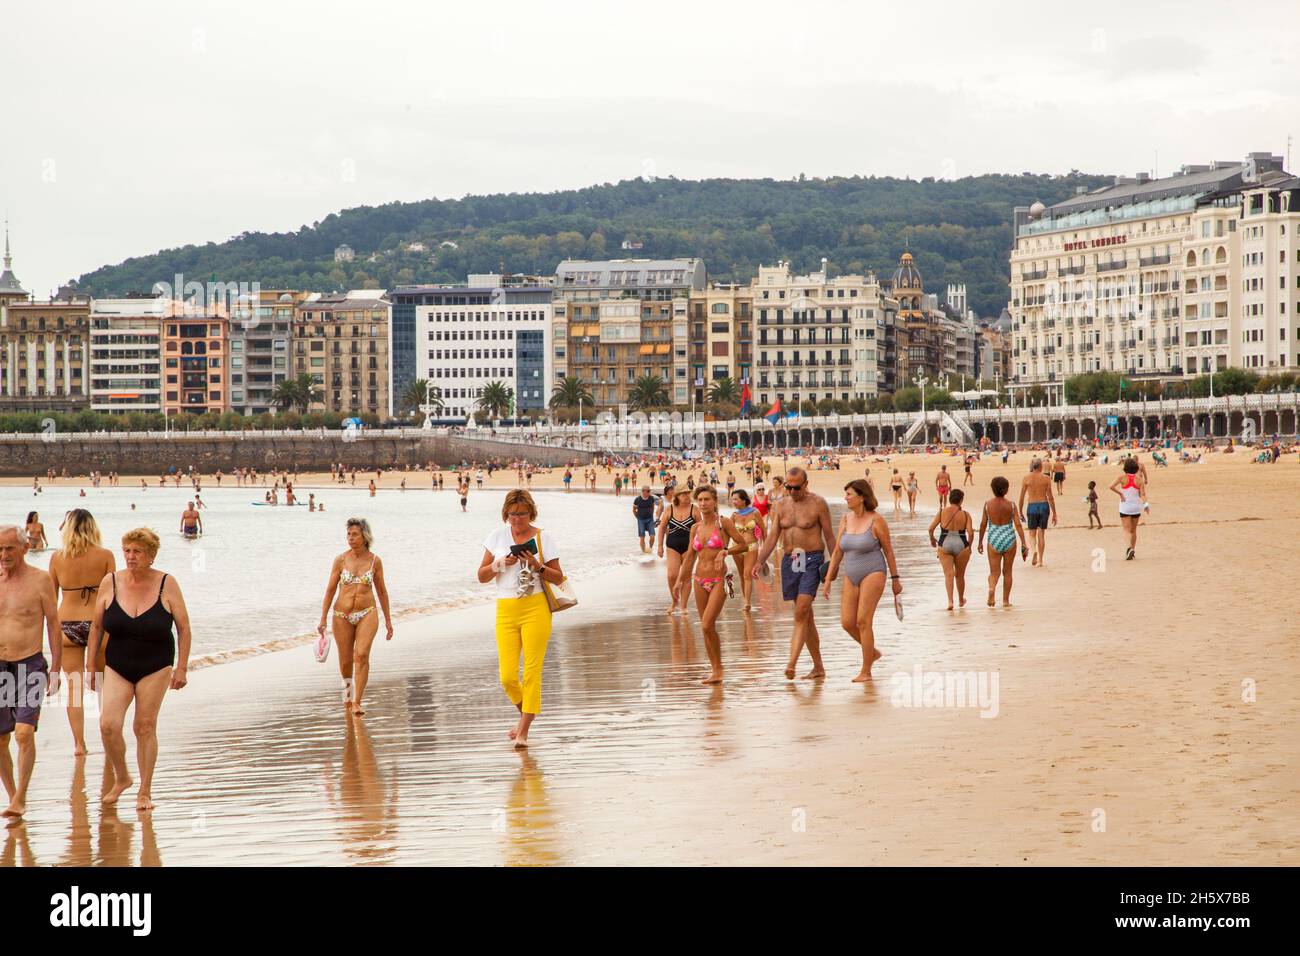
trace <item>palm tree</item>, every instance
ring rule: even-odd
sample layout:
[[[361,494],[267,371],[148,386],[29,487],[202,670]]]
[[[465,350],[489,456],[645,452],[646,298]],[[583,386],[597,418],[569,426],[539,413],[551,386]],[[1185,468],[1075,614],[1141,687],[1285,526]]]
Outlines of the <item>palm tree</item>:
[[[580,403],[595,406],[594,398],[584,382],[576,376],[567,376],[555,385],[549,404],[551,408],[577,408]]]
[[[323,388],[315,382],[313,375],[309,373],[301,373],[294,381],[294,387],[296,395],[296,401],[300,412],[305,413],[311,404],[323,401]]]
[[[710,386],[708,394],[709,401],[714,404],[739,405],[740,401],[741,390],[734,379],[730,377],[724,377],[714,381]]]
[[[291,408],[300,404],[299,384],[297,379],[284,379],[276,384],[273,390],[272,398],[282,411],[286,411]]]
[[[651,374],[642,376],[635,380],[629,393],[628,402],[634,409],[644,409],[668,405],[668,395],[665,382],[660,376]]]
[[[428,381],[424,379],[418,379],[409,385],[402,394],[400,406],[413,414],[426,404],[431,406],[430,411],[435,415],[441,412],[445,406],[441,396],[441,390],[436,387],[429,387]]]
[[[505,417],[513,405],[514,392],[503,381],[495,381],[486,385],[476,403],[477,407],[486,412],[490,418],[498,418]]]

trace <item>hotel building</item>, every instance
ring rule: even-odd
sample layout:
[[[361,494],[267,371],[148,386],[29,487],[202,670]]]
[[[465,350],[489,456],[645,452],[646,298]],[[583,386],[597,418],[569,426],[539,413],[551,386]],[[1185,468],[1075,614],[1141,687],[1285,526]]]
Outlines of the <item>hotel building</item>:
[[[704,292],[707,282],[704,262],[694,258],[663,260],[636,259],[562,262],[557,268],[553,292],[553,381],[574,375],[587,385],[598,407],[610,407],[627,401],[632,385],[642,376],[655,375],[664,379],[669,405],[686,406],[691,400],[689,312],[689,299]]]
[[[822,271],[793,276],[787,261],[773,266],[760,266],[758,275],[751,283],[753,308],[757,316],[757,385],[754,389],[758,405],[780,399],[789,408],[804,400],[826,401],[876,397],[880,388],[880,324],[885,312],[882,291],[874,276],[850,275],[827,278],[824,259]]]
[[[546,410],[553,387],[551,335],[552,322],[551,287],[537,278],[484,274],[468,276],[466,285],[400,287],[391,292],[394,336],[400,327],[411,323],[416,344],[414,373],[410,380],[400,384],[394,374],[393,405],[399,408],[404,391],[412,382],[423,378],[436,388],[444,404],[441,418],[469,419],[478,409],[477,403],[487,385],[501,381],[513,391],[516,414],[536,416]],[[392,354],[399,354],[395,339]]]
[[[1190,234],[1182,244],[1183,288],[1183,347],[1187,374],[1202,374],[1235,366],[1262,374],[1300,370],[1300,193],[1300,179],[1269,171],[1252,181],[1202,198],[1192,218]]]
[[[1291,273],[1279,274],[1280,229],[1289,213],[1262,213],[1255,247],[1247,249],[1237,231],[1248,224],[1242,205],[1247,194],[1259,196],[1290,178],[1281,172],[1281,158],[1265,153],[1251,153],[1244,162],[1218,162],[1205,166],[1184,166],[1178,174],[1154,180],[1143,174],[1047,207],[1040,203],[1014,210],[1015,244],[1010,261],[1014,389],[1043,385],[1052,400],[1061,400],[1065,378],[1086,372],[1115,371],[1131,379],[1176,379],[1200,372],[1207,362],[1220,369],[1241,364],[1248,353],[1253,361],[1278,361],[1280,306],[1277,283]],[[1246,302],[1247,288],[1255,298]]]
[[[319,387],[318,400],[309,404],[308,411],[328,411],[346,415],[371,414],[382,420],[390,417],[389,381],[389,301],[384,290],[353,290],[345,293],[312,293],[296,303],[294,311],[292,345],[294,377],[309,373]]]

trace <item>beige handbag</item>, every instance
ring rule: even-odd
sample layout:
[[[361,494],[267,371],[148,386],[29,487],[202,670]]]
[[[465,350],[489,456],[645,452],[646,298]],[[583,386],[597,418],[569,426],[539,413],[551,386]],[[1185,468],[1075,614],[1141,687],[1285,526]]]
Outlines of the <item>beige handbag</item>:
[[[579,602],[570,583],[566,577],[557,585],[548,584],[544,579],[538,576],[551,613],[557,613],[574,606]],[[538,559],[543,566],[547,563],[542,549],[540,532],[536,537],[538,545]]]

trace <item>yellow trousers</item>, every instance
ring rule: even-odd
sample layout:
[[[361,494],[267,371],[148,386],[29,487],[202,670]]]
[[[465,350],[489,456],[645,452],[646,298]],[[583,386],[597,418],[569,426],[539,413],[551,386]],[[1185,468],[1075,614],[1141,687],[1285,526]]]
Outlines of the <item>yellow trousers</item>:
[[[496,638],[498,647],[501,683],[510,699],[517,706],[521,705],[524,712],[535,715],[541,712],[542,667],[551,630],[552,616],[544,593],[539,592],[524,598],[502,598],[497,600]],[[522,685],[519,676],[521,650],[523,655],[523,670]]]

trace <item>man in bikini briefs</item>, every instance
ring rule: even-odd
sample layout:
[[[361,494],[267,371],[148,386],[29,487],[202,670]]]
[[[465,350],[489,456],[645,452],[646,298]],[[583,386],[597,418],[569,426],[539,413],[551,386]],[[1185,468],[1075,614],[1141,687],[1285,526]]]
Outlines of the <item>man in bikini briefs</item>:
[[[10,802],[2,815],[7,818],[21,818],[26,810],[26,797],[36,758],[35,734],[45,693],[56,693],[59,687],[62,646],[54,585],[48,573],[26,563],[27,541],[24,530],[12,525],[0,526],[0,778]],[[17,737],[18,766],[16,780],[9,745],[10,735]],[[50,645],[50,661],[48,666],[42,648],[42,623]]]
[[[1057,514],[1051,479],[1043,473],[1041,460],[1036,458],[1031,461],[1029,474],[1023,479],[1018,504],[1027,530],[1034,542],[1034,552],[1033,565],[1040,566],[1044,563],[1045,534],[1050,522],[1053,527],[1057,524]]]
[[[793,679],[799,656],[806,645],[814,668],[804,677],[817,678],[826,676],[820,652],[820,641],[811,606],[829,567],[829,555],[834,553],[835,536],[826,499],[808,490],[808,476],[802,467],[792,467],[788,473],[783,496],[774,506],[776,532],[765,539],[754,565],[753,576],[758,579],[763,566],[779,542],[785,551],[781,566],[781,582],[784,601],[795,601],[795,617],[790,656],[785,673],[787,679]]]

